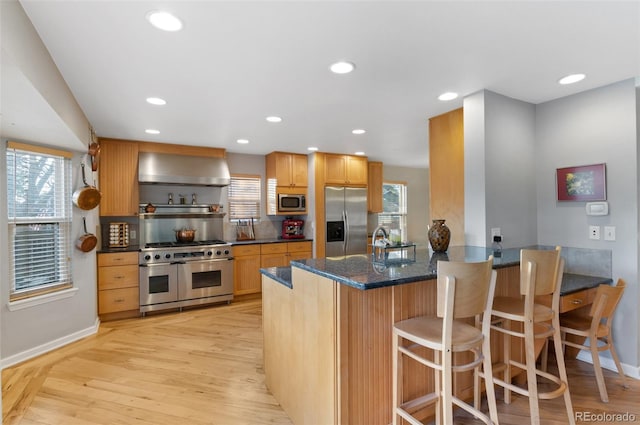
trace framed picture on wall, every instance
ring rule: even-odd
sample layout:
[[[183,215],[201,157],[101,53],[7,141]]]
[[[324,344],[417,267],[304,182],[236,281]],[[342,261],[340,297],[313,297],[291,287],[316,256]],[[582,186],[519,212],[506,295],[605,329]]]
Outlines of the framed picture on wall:
[[[557,201],[602,201],[606,200],[606,176],[605,163],[598,164],[560,168],[556,170],[557,196]]]

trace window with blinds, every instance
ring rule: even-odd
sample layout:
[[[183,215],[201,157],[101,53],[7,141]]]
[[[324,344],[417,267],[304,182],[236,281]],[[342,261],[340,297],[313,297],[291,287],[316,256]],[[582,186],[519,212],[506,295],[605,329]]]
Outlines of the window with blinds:
[[[260,219],[261,190],[261,180],[260,176],[252,175],[232,175],[228,191],[229,216],[230,220],[247,219],[249,218]]]
[[[9,246],[9,258],[11,289],[10,300],[16,300],[72,287],[71,266],[71,228],[72,218],[71,153],[9,142],[7,146],[6,158],[7,166],[7,199]]]
[[[403,241],[408,240],[407,229],[407,187],[405,182],[383,182],[383,212],[378,214],[378,225],[384,226],[390,229],[399,229],[401,233],[401,237]]]

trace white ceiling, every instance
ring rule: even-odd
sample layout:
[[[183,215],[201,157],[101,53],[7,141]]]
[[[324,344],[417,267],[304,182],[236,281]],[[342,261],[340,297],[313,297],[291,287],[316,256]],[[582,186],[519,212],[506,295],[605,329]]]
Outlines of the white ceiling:
[[[229,152],[263,154],[276,150],[307,153],[307,146],[318,146],[321,151],[347,153],[363,151],[372,159],[395,165],[425,167],[428,163],[428,118],[461,106],[463,96],[485,89],[536,104],[640,75],[640,2],[591,1],[427,2],[379,1],[150,1],[20,0],[24,8],[98,136],[226,148]],[[175,34],[156,30],[145,19],[146,12],[162,9],[180,16],[186,27]],[[328,66],[339,59],[355,62],[356,71],[347,75],[330,74]],[[570,86],[557,85],[558,78],[577,71],[588,75],[584,81]],[[448,103],[436,100],[438,95],[446,91],[457,91],[462,97]],[[148,105],[145,97],[160,96],[169,102],[162,107]],[[282,116],[280,125],[265,122],[267,115]],[[156,128],[162,132],[156,136],[146,135],[145,128]],[[350,133],[355,128],[365,128],[368,133],[358,136]],[[248,145],[237,145],[238,137],[251,140]]]

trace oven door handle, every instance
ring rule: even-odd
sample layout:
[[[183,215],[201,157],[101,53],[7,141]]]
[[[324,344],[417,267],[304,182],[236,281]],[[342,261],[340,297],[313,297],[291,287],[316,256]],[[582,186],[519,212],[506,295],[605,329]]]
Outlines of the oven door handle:
[[[179,264],[186,264],[186,262],[170,262],[166,263],[161,263],[143,264],[139,264],[139,267],[154,267],[167,266]]]
[[[186,262],[181,264],[208,264],[212,263],[228,261],[231,261],[235,258],[231,257],[227,257],[229,258],[208,259],[202,260],[197,260]]]

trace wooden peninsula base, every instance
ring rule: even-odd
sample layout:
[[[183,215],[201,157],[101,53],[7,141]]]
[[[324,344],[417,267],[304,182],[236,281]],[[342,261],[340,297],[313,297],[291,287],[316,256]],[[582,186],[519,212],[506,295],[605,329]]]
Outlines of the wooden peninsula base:
[[[387,268],[382,275],[372,267],[370,258],[354,256],[343,259],[316,259],[293,263],[291,269],[262,269],[264,352],[264,366],[267,386],[295,424],[388,424],[392,422],[392,327],[395,322],[422,315],[436,315],[436,271],[425,253],[422,259],[405,267]],[[410,399],[433,391],[433,371],[405,357],[403,367],[403,399]],[[519,297],[519,272],[518,251],[514,250],[511,259],[503,257],[500,264],[494,267],[498,273],[496,296]],[[577,280],[581,290],[592,291],[600,283],[610,283],[611,279],[572,275],[567,283],[575,297]],[[473,377],[471,371],[455,375],[454,389],[459,398],[472,399]],[[499,364],[502,359],[502,339],[491,333],[492,362]],[[522,340],[512,338],[512,359],[524,361]],[[471,248],[461,248],[459,252],[449,249],[450,260],[468,259]],[[416,415],[426,418],[432,415],[432,407]],[[539,353],[544,341],[540,340],[536,348]],[[279,277],[278,272],[286,273],[286,278]],[[484,249],[477,256],[486,256]]]
[[[392,326],[394,322],[421,315],[436,315],[436,279],[366,290],[357,289],[296,267],[292,267],[292,289],[263,275],[264,364],[267,386],[295,424],[391,424],[392,389]],[[406,399],[429,392],[433,387],[433,373],[410,360],[404,364],[405,377],[403,391]],[[456,394],[465,398],[472,396],[473,383],[471,373],[458,374],[455,383]],[[499,270],[499,281],[517,278],[518,267]],[[503,351],[498,341],[492,341],[494,356]],[[424,417],[429,416],[432,412],[424,411]],[[514,352],[522,350],[514,346]],[[507,289],[503,282],[503,292]]]

